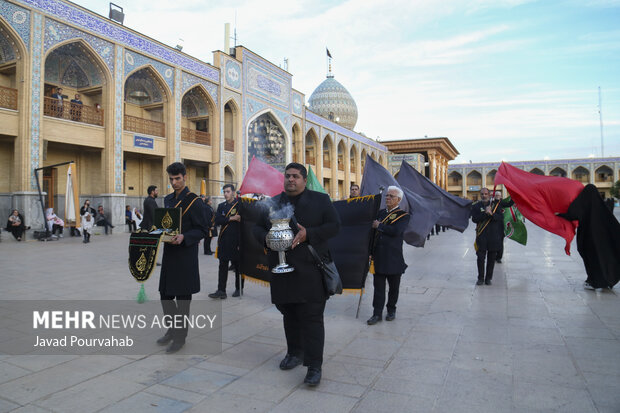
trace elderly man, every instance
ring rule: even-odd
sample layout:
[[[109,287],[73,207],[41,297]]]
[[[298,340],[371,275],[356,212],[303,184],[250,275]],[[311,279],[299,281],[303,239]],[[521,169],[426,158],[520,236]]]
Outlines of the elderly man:
[[[501,201],[491,201],[488,188],[482,188],[480,191],[481,200],[472,205],[471,213],[472,221],[477,224],[475,245],[476,249],[478,276],[476,285],[491,285],[495,263],[498,251],[502,248],[504,231],[503,230],[503,212]],[[485,271],[485,259],[486,261],[486,274]]]
[[[291,163],[285,168],[284,192],[272,199],[272,210],[278,210],[292,206],[294,210],[290,225],[295,235],[290,252],[286,251],[286,262],[295,268],[293,272],[282,274],[274,274],[270,283],[272,301],[282,314],[288,352],[280,364],[280,369],[289,370],[303,363],[308,369],[304,382],[309,386],[317,386],[320,382],[324,343],[324,322],[323,317],[327,296],[323,283],[323,277],[309,249],[311,245],[324,262],[329,256],[328,239],[336,235],[340,228],[339,216],[327,195],[306,188],[307,170],[302,164]],[[254,227],[254,234],[261,244],[265,243],[266,236],[271,226],[267,210]],[[277,251],[268,251],[270,269],[279,263]]]
[[[395,186],[389,186],[386,195],[386,208],[380,211],[372,226],[376,229],[372,253],[375,271],[374,278],[373,316],[367,320],[367,325],[373,325],[382,320],[383,308],[385,304],[385,298],[386,280],[389,286],[386,321],[393,321],[396,316],[396,304],[398,299],[400,280],[402,275],[407,267],[403,257],[403,234],[409,223],[410,215],[398,207],[403,197],[403,193],[401,189]]]

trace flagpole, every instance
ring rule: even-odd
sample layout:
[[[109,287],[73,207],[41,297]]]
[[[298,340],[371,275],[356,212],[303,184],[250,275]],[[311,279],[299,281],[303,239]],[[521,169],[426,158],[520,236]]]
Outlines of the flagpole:
[[[358,319],[363,295],[364,291],[364,288],[361,288],[360,293],[356,315],[356,319]]]

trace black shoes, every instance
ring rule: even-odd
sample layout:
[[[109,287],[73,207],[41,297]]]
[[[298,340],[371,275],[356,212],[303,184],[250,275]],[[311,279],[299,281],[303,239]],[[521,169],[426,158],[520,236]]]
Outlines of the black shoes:
[[[237,291],[236,289],[232,295],[232,297],[239,297],[240,295],[240,290],[237,289]]]
[[[485,280],[485,285],[491,285],[492,283],[491,279],[487,279],[489,280]]]
[[[215,253],[211,251],[207,251],[209,252],[206,252],[203,254],[208,255],[212,255]]]
[[[369,325],[373,325],[377,323],[382,321],[382,317],[377,315],[373,315],[370,319],[367,320],[367,324]]]
[[[500,259],[496,259],[496,263],[502,263],[502,260]]]
[[[218,290],[208,295],[210,298],[219,299],[226,299],[227,297],[227,296],[226,292]]]
[[[171,334],[167,334],[163,336],[156,341],[158,345],[166,345],[172,341],[173,339],[172,335]]]
[[[279,365],[280,370],[289,370],[301,364],[302,364],[302,359],[296,356],[290,354],[286,354],[286,355]],[[319,375],[319,381],[320,379],[320,373]]]
[[[484,283],[484,281],[480,279],[478,279],[476,283],[477,286],[483,285]]]
[[[314,387],[316,386],[320,383],[321,379],[321,368],[309,367],[307,373],[305,377],[304,382],[306,384],[310,387]]]
[[[174,341],[167,347],[166,352],[166,353],[171,354],[169,353],[174,353],[178,351],[184,346],[185,342],[183,341]]]
[[[386,321],[392,321],[396,318],[395,313],[389,313],[389,311],[385,318]]]

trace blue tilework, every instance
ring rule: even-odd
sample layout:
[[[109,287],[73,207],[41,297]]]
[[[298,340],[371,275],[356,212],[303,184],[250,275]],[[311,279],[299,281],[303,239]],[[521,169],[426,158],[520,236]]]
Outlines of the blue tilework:
[[[136,69],[147,65],[151,65],[157,71],[168,86],[171,94],[174,90],[174,68],[137,53],[125,50],[124,71],[124,75],[126,78],[128,74]]]
[[[202,85],[206,90],[213,100],[216,106],[218,105],[218,87],[217,85],[193,75],[183,72],[182,75],[182,94],[184,94],[192,87],[198,84]]]
[[[126,47],[135,49],[146,54],[182,67],[187,70],[219,83],[219,70],[205,63],[189,57],[182,53],[166,47],[145,37],[132,32],[104,18],[85,11],[73,5],[54,0],[15,0],[20,3],[49,14],[67,23],[71,24],[118,43]]]
[[[34,169],[39,168],[40,140],[41,106],[41,83],[42,77],[41,73],[42,59],[42,52],[43,18],[39,13],[33,13],[33,40],[32,59],[31,82],[31,110],[30,133],[30,149],[32,178],[30,183],[33,190],[37,188],[36,181],[34,177]]]
[[[123,193],[122,181],[123,161],[122,145],[123,131],[122,127],[123,117],[123,106],[124,102],[123,89],[124,84],[123,67],[123,61],[124,51],[123,47],[116,45],[115,68],[115,104],[114,111],[115,115],[114,134],[114,188],[116,193]]]
[[[23,41],[27,50],[30,50],[30,20],[31,12],[26,9],[5,1],[0,1],[0,15],[18,34]]]
[[[82,39],[92,47],[105,63],[109,70],[110,74],[114,73],[114,44],[63,24],[51,19],[45,19],[45,28],[44,53],[46,53],[57,44],[72,39]]]

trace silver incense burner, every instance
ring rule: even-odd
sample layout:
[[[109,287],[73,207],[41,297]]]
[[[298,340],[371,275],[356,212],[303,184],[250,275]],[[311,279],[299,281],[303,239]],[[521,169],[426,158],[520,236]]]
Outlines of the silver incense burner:
[[[273,274],[282,274],[294,271],[294,267],[287,264],[285,258],[285,251],[291,248],[294,237],[294,234],[289,225],[290,218],[283,219],[271,219],[272,226],[266,237],[266,245],[272,250],[278,252],[279,260],[279,264],[271,270]]]

